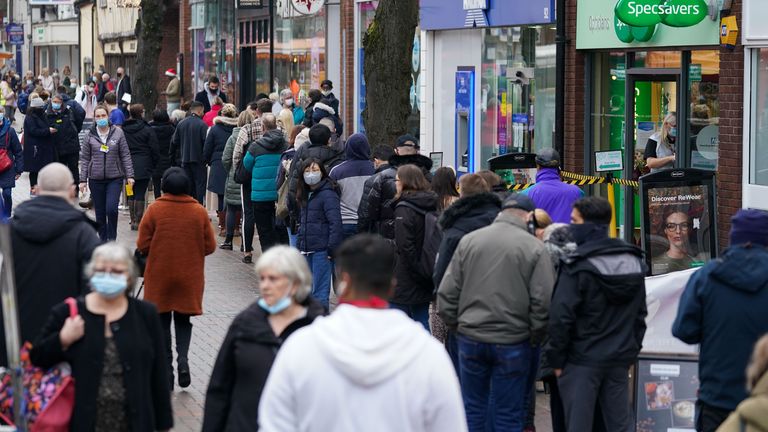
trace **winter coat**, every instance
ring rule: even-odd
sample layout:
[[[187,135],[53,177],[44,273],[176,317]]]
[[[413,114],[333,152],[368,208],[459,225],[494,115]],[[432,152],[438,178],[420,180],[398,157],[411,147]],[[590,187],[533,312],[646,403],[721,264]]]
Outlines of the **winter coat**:
[[[369,209],[368,202],[370,193],[374,184],[380,175],[389,168],[389,164],[382,164],[375,171],[374,175],[365,180],[361,197],[358,207],[358,233],[379,233],[379,225],[371,221],[368,213]]]
[[[252,172],[251,189],[251,194],[250,199],[254,202],[265,202],[276,201],[278,196],[275,181],[280,164],[281,154],[285,150],[286,144],[284,134],[279,130],[271,130],[264,133],[264,135],[249,146],[248,150],[243,159],[243,167]]]
[[[672,334],[687,344],[700,344],[699,367],[699,399],[709,405],[726,410],[734,410],[747,395],[744,383],[744,371],[749,361],[755,343],[768,329],[768,248],[756,246],[739,245],[730,247],[719,259],[710,262],[692,275],[680,300],[678,314],[672,327]]]
[[[304,113],[304,118],[302,122],[302,123],[306,128],[310,128],[314,125],[313,121],[313,117],[314,107],[317,102],[312,102],[305,108]]]
[[[608,238],[605,227],[596,225],[590,239],[577,247],[576,252],[567,262],[562,263],[550,310],[549,341],[545,351],[550,367],[561,370],[567,363],[591,367],[626,367],[635,362],[640,351],[646,328],[645,318],[647,314],[643,257],[640,249],[621,240]]]
[[[77,127],[73,119],[73,114],[69,106],[63,103],[59,112],[52,111],[51,104],[48,105],[46,112],[46,117],[48,121],[48,126],[57,130],[53,137],[58,156],[76,154],[80,151],[80,146]]]
[[[101,242],[97,234],[97,224],[63,198],[41,195],[32,200],[23,202],[16,207],[11,222],[11,240],[13,251],[17,301],[19,316],[24,318],[19,320],[21,341],[33,342],[47,320],[51,308],[68,297],[76,297],[89,291],[84,278],[83,269],[90,259],[92,252]],[[0,365],[6,366],[5,339],[0,337]],[[4,324],[0,318],[0,327]]]
[[[412,164],[420,168],[427,178],[431,183],[431,176],[430,171],[432,167],[432,160],[425,156],[419,154],[402,156],[395,154],[389,160],[389,168],[378,175],[374,182],[368,197],[368,218],[371,223],[379,226],[379,234],[386,238],[394,239],[394,210],[390,203],[394,198],[396,194],[396,186],[395,182],[397,170],[401,165]]]
[[[419,275],[418,270],[425,231],[425,216],[409,206],[397,206],[401,202],[406,202],[427,212],[436,210],[437,197],[432,191],[420,191],[407,194],[392,203],[395,219],[394,229],[397,261],[395,270],[397,285],[394,295],[389,299],[394,303],[411,305],[429,303],[432,298],[434,288],[432,280]]]
[[[51,134],[45,112],[43,108],[30,108],[27,113],[24,120],[24,146],[23,157],[25,164],[24,168],[26,172],[38,173],[44,166],[57,160],[56,150],[54,146],[54,141]]]
[[[110,126],[106,142],[108,149],[106,153],[101,150],[102,144],[95,125],[85,136],[80,154],[80,181],[85,182],[89,180],[108,180],[124,178],[134,178],[134,171],[129,147],[122,128]]]
[[[305,115],[304,109],[298,106],[294,106],[291,110],[293,115],[294,125],[298,125],[303,123]]]
[[[207,189],[212,192],[218,194],[224,194],[225,192],[228,173],[222,162],[223,153],[227,142],[232,135],[234,129],[238,120],[225,117],[216,117],[214,126],[209,131],[204,144],[203,156],[205,163],[210,166]]]
[[[225,192],[225,201],[227,205],[240,206],[242,205],[241,196],[241,185],[234,180],[234,173],[233,154],[235,146],[241,127],[235,127],[225,146],[222,156],[222,164],[227,174],[227,178]]]
[[[153,128],[144,120],[129,119],[124,124],[122,129],[129,147],[134,170],[134,178],[138,180],[145,180],[151,178],[160,159],[159,151],[158,140]]]
[[[143,254],[147,255],[144,299],[156,305],[160,313],[173,311],[190,315],[201,315],[203,294],[205,282],[204,275],[205,256],[212,254],[216,249],[216,239],[206,211],[195,199],[187,195],[172,195],[166,193],[149,206],[140,224],[137,243],[137,247]]]
[[[518,218],[501,212],[492,224],[468,234],[460,241],[439,288],[437,301],[439,313],[448,327],[475,341],[492,344],[515,344],[529,340],[534,344],[540,343],[546,333],[549,305],[555,279],[550,258],[542,242],[528,233],[525,223]]]
[[[14,164],[4,172],[0,173],[0,188],[11,188],[15,187],[15,176],[24,172],[24,161],[23,150],[20,142],[15,130],[11,126],[9,119],[3,119],[0,123],[0,149],[5,149],[8,156]]]
[[[768,399],[768,373],[764,373],[753,389],[750,397],[741,402],[736,409],[720,427],[716,432],[768,432]],[[744,430],[740,427],[744,425]]]
[[[332,182],[327,179],[323,179],[316,189],[310,193],[308,201],[301,206],[297,244],[297,248],[302,252],[311,252],[328,251],[330,256],[341,243],[343,237],[339,195]]]
[[[294,321],[286,327],[280,335],[276,336],[268,320],[269,315],[256,303],[252,304],[235,318],[229,328],[218,354],[211,376],[205,400],[205,410],[202,432],[241,431],[258,431],[258,418],[257,414],[260,398],[270,370],[280,347],[295,331],[312,323],[314,319],[324,314],[325,310],[319,302],[308,296],[303,305],[308,308],[306,315]]]
[[[439,286],[461,239],[467,234],[476,230],[491,225],[501,210],[501,200],[495,195],[491,193],[481,193],[481,194],[464,197],[459,199],[450,206],[441,214],[439,222],[443,235],[435,265],[433,280],[435,288]]]
[[[583,191],[577,186],[567,184],[561,181],[558,168],[540,168],[537,173],[535,185],[523,191],[522,193],[529,196],[536,206],[538,208],[545,210],[550,216],[553,222],[560,223],[569,223],[573,205],[577,200],[584,196]]]
[[[204,143],[205,143],[208,127],[202,119],[195,114],[190,114],[177,125],[176,130],[171,140],[171,146],[169,154],[173,161],[176,157],[178,148],[180,151],[181,159],[179,162],[183,164],[192,163],[201,163],[204,161],[203,156]]]
[[[261,138],[264,134],[263,125],[260,118],[256,118],[251,124],[248,124],[241,127],[237,137],[233,151],[232,162],[233,167],[237,167],[244,156],[245,149],[249,148],[249,144]]]
[[[195,101],[202,103],[204,108],[204,113],[210,112],[212,108],[208,96],[208,86],[206,83],[205,89],[195,94]],[[220,97],[225,105],[228,101],[226,95],[219,89],[215,95],[216,96]]]
[[[163,332],[156,308],[141,300],[129,298],[127,311],[123,317],[109,324],[124,372],[125,408],[130,420],[129,431],[140,432],[171,429],[173,425],[173,415]],[[69,430],[73,432],[94,432],[106,340],[105,333],[105,316],[92,313],[86,308],[84,298],[79,298],[77,311],[84,321],[85,333],[83,337],[71,345],[67,350],[63,350],[59,338],[59,333],[69,315],[69,306],[64,303],[57,304],[50,312],[50,317],[31,350],[30,357],[33,364],[46,369],[65,361],[70,364],[76,385],[74,408]]]
[[[346,160],[332,169],[328,176],[337,183],[341,192],[341,211],[343,223],[356,225],[358,221],[358,209],[363,193],[366,180],[374,174],[374,167],[370,157],[370,147],[364,135],[355,133],[347,142],[345,153]]]
[[[324,103],[332,108],[333,108],[336,113],[339,113],[339,106],[340,102],[339,101],[336,97],[334,93],[331,92],[331,93],[326,96],[323,96],[321,99]]]
[[[344,154],[334,150],[327,145],[323,144],[308,142],[297,150],[293,158],[289,172],[288,179],[289,183],[288,198],[288,203],[292,219],[298,220],[298,210],[295,200],[299,177],[303,175],[301,168],[305,161],[312,159],[318,159],[325,167],[328,172],[343,161]]]
[[[170,146],[171,140],[175,131],[175,126],[169,122],[150,122],[157,138],[158,145],[159,157],[153,176],[157,177],[161,177],[167,169],[171,167]]]
[[[203,121],[205,122],[208,127],[212,127],[214,125],[214,121],[218,115],[220,110],[222,109],[223,105],[215,105],[211,107],[211,110],[206,112],[203,117]]]
[[[343,133],[343,124],[338,116],[338,112],[328,105],[321,102],[317,102],[314,107],[312,117],[313,124],[317,124],[324,118],[328,117],[332,119],[334,123],[335,127],[335,131],[340,137]]]

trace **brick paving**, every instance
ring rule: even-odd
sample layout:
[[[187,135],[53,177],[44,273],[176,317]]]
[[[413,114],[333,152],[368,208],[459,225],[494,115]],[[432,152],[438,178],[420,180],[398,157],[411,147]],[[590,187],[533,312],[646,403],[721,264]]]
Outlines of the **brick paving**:
[[[172,396],[175,419],[174,431],[187,432],[200,432],[203,416],[205,394],[211,372],[220,346],[231,322],[237,314],[256,299],[258,294],[257,279],[252,265],[242,264],[238,241],[233,251],[218,250],[206,259],[205,269],[206,281],[204,300],[204,315],[192,318],[193,334],[189,357],[193,385],[186,389],[180,389],[177,384]],[[542,393],[538,393],[537,402],[537,431],[542,432],[551,432],[549,413],[548,397]],[[118,242],[134,249],[137,233],[129,229],[127,212],[121,212],[118,227]],[[14,205],[29,198],[29,186],[27,174],[23,174],[13,192]]]

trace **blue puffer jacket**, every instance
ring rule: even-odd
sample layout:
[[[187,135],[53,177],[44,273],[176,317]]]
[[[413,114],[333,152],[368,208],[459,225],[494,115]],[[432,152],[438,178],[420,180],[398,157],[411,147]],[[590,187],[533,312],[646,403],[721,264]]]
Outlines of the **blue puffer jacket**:
[[[343,237],[339,194],[330,180],[324,179],[315,191],[311,192],[307,203],[301,207],[297,245],[301,252],[315,252],[327,250],[330,255],[341,244]]]
[[[286,146],[284,135],[281,130],[272,130],[266,132],[263,137],[251,144],[243,160],[244,167],[252,172],[251,189],[251,201],[256,202],[263,202],[276,201],[278,196],[276,184],[276,178],[280,164],[281,155]]]

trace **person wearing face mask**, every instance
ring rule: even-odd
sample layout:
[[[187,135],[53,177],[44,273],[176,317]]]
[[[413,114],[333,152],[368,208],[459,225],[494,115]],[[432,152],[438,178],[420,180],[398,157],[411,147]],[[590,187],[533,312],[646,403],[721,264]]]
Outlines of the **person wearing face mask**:
[[[118,104],[121,110],[126,117],[128,116],[128,107],[129,103],[125,100],[130,98],[132,93],[130,76],[126,75],[124,67],[118,67],[116,71],[116,76],[118,81],[115,88]]]
[[[79,88],[75,97],[75,101],[82,107],[85,113],[85,119],[93,119],[95,107],[98,105],[95,84],[91,82]]]
[[[621,240],[609,238],[608,229],[613,213],[608,200],[598,197],[589,197],[576,201],[572,213],[571,235],[577,246],[576,251],[561,263],[557,283],[551,304],[549,322],[549,343],[544,349],[548,364],[554,370],[564,411],[566,427],[569,432],[593,431],[594,417],[584,413],[594,413],[598,399],[606,430],[620,432],[635,431],[630,403],[628,375],[630,366],[636,362],[646,330],[645,318],[647,314],[643,253],[640,249]]]
[[[72,113],[70,107],[64,103],[63,98],[60,94],[54,94],[46,112],[49,127],[56,130],[55,146],[58,157],[58,161],[68,167],[72,173],[75,183],[79,183],[79,171],[78,164],[79,160],[80,144],[77,128],[73,119],[74,113]]]
[[[25,172],[29,172],[29,178],[31,190],[32,195],[38,179],[38,172],[45,166],[52,162],[56,161],[56,155],[53,137],[57,130],[50,127],[45,112],[45,102],[37,94],[33,93],[30,97],[30,106],[24,120],[24,168]]]
[[[305,259],[296,249],[285,246],[276,246],[263,254],[256,263],[255,270],[259,279],[260,298],[239,314],[230,325],[217,357],[206,394],[202,432],[235,431],[258,431],[258,409],[262,392],[272,365],[280,347],[294,332],[310,324],[325,312],[321,304],[311,297],[312,277]]]
[[[149,206],[139,226],[137,249],[147,257],[144,277],[145,287],[144,299],[156,306],[160,315],[165,342],[164,349],[166,366],[170,372],[169,381],[173,389],[173,361],[171,333],[172,320],[175,328],[178,382],[180,387],[185,388],[191,384],[191,373],[188,360],[188,355],[192,334],[192,324],[189,318],[203,314],[202,304],[205,281],[205,257],[217,250],[216,238],[205,208],[189,195],[191,182],[182,168],[172,167],[165,172],[161,181],[162,196]]]
[[[313,279],[312,296],[323,304],[324,308],[329,309],[329,299],[331,276],[333,270],[332,257],[335,250],[341,243],[343,239],[340,196],[335,184],[328,176],[326,169],[320,160],[312,158],[303,161],[298,169],[302,174],[299,179],[296,199],[300,212],[298,227],[297,247],[306,258],[312,273]]]
[[[197,93],[195,97],[195,101],[200,102],[203,106],[204,110],[204,114],[209,112],[214,104],[215,98],[218,97],[225,103],[229,102],[226,96],[220,89],[220,81],[215,75],[211,75],[204,87],[204,90]]]
[[[77,388],[69,431],[109,431],[120,432],[167,431],[173,427],[173,415],[167,377],[168,370],[163,357],[163,337],[156,307],[130,296],[138,276],[132,255],[128,249],[115,243],[107,243],[95,249],[85,272],[91,292],[77,299],[78,316],[70,317],[69,304],[61,303],[52,308],[47,322],[37,338],[30,353],[33,365],[47,369],[61,362],[69,362]]]
[[[328,105],[337,113],[339,113],[339,101],[333,93],[333,84],[331,80],[325,79],[321,84],[321,91],[322,97],[326,100]]]
[[[673,168],[676,160],[676,141],[678,133],[676,118],[676,113],[670,112],[664,118],[661,130],[650,137],[646,145],[644,156],[646,164],[652,173],[665,169],[669,169]]]
[[[283,89],[280,94],[280,98],[282,105],[282,111],[287,110],[291,112],[293,117],[293,125],[302,124],[305,115],[304,111],[295,101],[293,92],[289,89]]]

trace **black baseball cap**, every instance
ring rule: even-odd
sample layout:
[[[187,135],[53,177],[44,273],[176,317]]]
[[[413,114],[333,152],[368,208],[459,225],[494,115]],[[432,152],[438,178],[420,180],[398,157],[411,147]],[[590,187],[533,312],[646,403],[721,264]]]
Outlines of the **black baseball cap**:
[[[399,137],[396,144],[396,147],[402,147],[407,146],[412,147],[419,148],[419,142],[417,138],[410,134],[406,134]]]
[[[541,150],[536,154],[535,161],[539,166],[546,167],[551,167],[556,168],[560,166],[560,156],[558,152],[553,148],[546,148]]]
[[[503,201],[502,210],[511,209],[518,209],[530,212],[530,211],[534,211],[536,207],[532,200],[528,196],[518,193],[514,193],[510,195]]]

